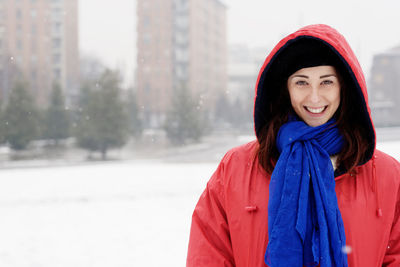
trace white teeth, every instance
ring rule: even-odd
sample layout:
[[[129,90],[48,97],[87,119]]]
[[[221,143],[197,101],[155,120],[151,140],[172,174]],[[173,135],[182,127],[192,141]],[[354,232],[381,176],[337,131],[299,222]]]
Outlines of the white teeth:
[[[306,107],[307,110],[312,113],[317,114],[322,112],[323,110],[324,112],[325,107],[318,108],[314,108]]]

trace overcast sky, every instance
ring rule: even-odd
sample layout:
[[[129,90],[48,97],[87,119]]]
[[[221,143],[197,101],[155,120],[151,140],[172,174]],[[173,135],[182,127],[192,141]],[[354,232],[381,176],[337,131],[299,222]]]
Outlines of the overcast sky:
[[[315,0],[292,1],[284,0],[273,1],[259,0],[224,0],[228,7],[228,43],[246,43],[250,46],[265,46],[267,55],[269,49],[277,43],[281,38],[302,26],[317,23],[324,23],[332,26],[344,35],[355,52],[367,76],[369,75],[373,54],[381,52],[400,44],[400,0],[383,0],[377,5],[378,1],[366,0],[337,0],[333,1]],[[126,83],[132,83],[136,57],[136,0],[79,0],[80,47],[83,54],[89,54],[99,57],[108,67],[119,68],[127,77]]]

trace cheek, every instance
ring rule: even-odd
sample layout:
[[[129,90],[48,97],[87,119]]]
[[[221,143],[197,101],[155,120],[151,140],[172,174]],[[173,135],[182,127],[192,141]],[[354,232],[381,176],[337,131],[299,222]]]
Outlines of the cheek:
[[[292,108],[296,110],[296,108],[297,110],[299,105],[298,101],[294,100],[296,99],[291,99],[291,102]]]
[[[291,105],[293,110],[298,116],[303,117],[301,116],[302,112],[302,106],[301,101],[297,98],[296,97],[292,97],[291,100]]]
[[[340,88],[338,89],[333,93],[332,97],[332,101],[334,104],[334,105],[336,108],[337,109],[340,104],[341,98],[340,92]]]
[[[299,106],[302,101],[302,97],[303,98],[300,93],[295,90],[293,90],[289,91],[289,92],[291,104],[293,108],[296,108],[296,106]]]

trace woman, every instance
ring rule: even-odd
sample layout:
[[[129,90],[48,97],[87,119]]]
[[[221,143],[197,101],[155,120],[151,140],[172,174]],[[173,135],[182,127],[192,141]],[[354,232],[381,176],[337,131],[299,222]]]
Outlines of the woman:
[[[274,266],[350,266],[355,267],[400,266],[400,165],[395,159],[375,149],[376,138],[368,104],[365,80],[360,66],[354,54],[342,35],[327,25],[312,25],[303,28],[283,39],[271,52],[260,71],[256,88],[254,117],[257,140],[232,150],[225,155],[202,195],[193,214],[187,262],[187,266]]]

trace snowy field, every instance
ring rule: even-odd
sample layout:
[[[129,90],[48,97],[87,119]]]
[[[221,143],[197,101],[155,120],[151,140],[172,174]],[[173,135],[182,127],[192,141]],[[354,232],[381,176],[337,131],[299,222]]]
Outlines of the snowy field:
[[[209,178],[217,166],[218,162],[202,163],[168,163],[160,161],[127,161],[102,164],[81,165],[77,166],[15,169],[4,169],[0,171],[0,267],[70,267],[169,266],[174,267],[185,266],[188,238],[192,211]],[[400,160],[400,141],[388,141],[379,144],[377,147]]]

